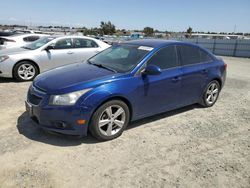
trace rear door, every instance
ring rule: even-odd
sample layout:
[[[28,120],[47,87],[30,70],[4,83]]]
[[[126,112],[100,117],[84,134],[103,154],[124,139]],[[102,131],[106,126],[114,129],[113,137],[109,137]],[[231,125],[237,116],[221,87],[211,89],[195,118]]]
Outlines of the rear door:
[[[73,51],[75,54],[78,62],[80,62],[84,61],[88,59],[94,55],[101,51],[101,49],[95,41],[90,39],[80,38],[73,38],[73,43],[74,47]]]
[[[178,51],[180,56],[182,68],[181,69],[182,73],[181,92],[181,100],[183,103],[183,105],[186,105],[198,102],[200,101],[203,92],[202,90],[207,78],[208,72],[205,65],[201,58],[201,51],[198,47],[190,45],[178,45]]]

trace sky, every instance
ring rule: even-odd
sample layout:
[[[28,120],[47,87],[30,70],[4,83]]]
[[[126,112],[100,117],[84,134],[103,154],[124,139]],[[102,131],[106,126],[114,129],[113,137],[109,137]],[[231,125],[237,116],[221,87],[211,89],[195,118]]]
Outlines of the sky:
[[[186,31],[189,26],[193,28],[193,31],[197,31],[232,32],[236,29],[236,32],[250,32],[250,0],[163,0],[1,0],[0,24],[11,24],[40,25],[55,25],[75,27],[80,27],[84,26],[89,28],[94,27],[99,27],[101,21],[111,21],[118,29],[142,29],[147,26],[163,31]]]

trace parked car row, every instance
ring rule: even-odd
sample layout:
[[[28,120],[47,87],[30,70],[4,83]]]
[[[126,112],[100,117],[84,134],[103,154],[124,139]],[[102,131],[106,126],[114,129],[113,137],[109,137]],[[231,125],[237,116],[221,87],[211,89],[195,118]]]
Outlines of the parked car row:
[[[0,37],[0,50],[2,49],[6,49],[20,47],[35,41],[41,38],[42,37],[47,36],[49,35],[39,34],[17,34],[9,36],[4,36]]]
[[[213,106],[218,99],[219,93],[224,84],[226,75],[226,64],[206,50],[196,45],[174,41],[148,39],[144,40],[124,41],[111,46],[95,38],[75,36],[49,36],[29,34],[5,38],[6,49],[0,50],[0,77],[12,77],[20,81],[27,81],[34,80],[29,89],[25,106],[30,117],[40,128],[59,133],[84,136],[89,132],[98,139],[104,141],[114,139],[121,135],[126,126],[132,121],[195,103],[199,103],[206,107]],[[10,40],[15,40],[19,47],[9,47]]]

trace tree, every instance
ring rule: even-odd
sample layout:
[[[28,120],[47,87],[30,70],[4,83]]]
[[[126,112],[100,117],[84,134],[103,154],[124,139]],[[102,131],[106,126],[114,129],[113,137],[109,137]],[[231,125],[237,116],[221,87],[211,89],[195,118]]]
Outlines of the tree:
[[[154,32],[154,29],[150,27],[146,27],[143,29],[143,33],[146,35],[144,36],[153,36]]]
[[[186,32],[188,35],[190,39],[193,29],[191,27],[189,27]]]
[[[110,21],[106,22],[101,21],[100,29],[102,33],[102,34],[107,35],[111,35],[115,33],[116,31],[115,27]]]

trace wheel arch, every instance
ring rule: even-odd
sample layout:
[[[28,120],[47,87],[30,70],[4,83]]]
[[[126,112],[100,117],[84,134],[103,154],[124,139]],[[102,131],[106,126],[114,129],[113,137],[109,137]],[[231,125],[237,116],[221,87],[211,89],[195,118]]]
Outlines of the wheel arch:
[[[40,74],[40,68],[36,62],[32,60],[28,59],[24,59],[17,61],[13,67],[12,70],[12,77],[14,77],[14,70],[17,64],[21,63],[22,62],[26,62],[24,61],[29,62],[30,62],[35,65],[38,70],[38,74]]]
[[[130,120],[132,119],[133,113],[133,108],[131,103],[126,97],[120,96],[112,96],[102,101],[95,109],[92,114],[93,115],[96,110],[105,103],[110,101],[113,100],[119,100],[123,102],[128,106],[130,115]]]
[[[219,83],[221,89],[222,85],[222,80],[218,77],[216,77],[212,79],[208,82],[210,83],[210,82],[215,80],[216,81]]]
[[[117,95],[118,96],[112,96],[108,98],[107,98],[100,103],[98,105],[92,112],[91,114],[90,121],[92,121],[92,118],[97,109],[101,106],[107,102],[114,100],[119,100],[123,102],[128,106],[129,110],[129,116],[130,114],[129,122],[131,121],[133,114],[133,108],[131,102],[125,97]],[[90,127],[91,126],[88,126],[88,132]]]

